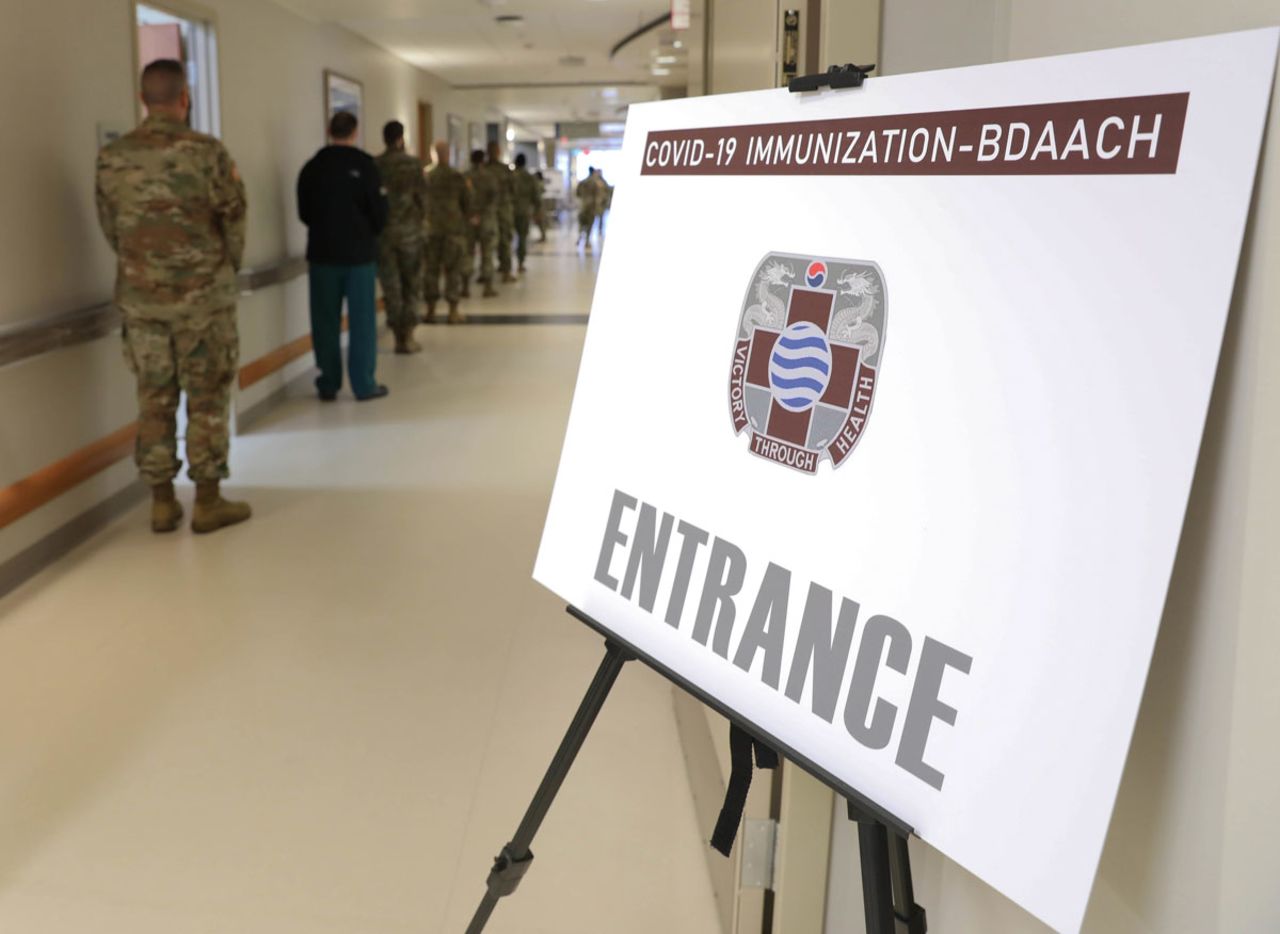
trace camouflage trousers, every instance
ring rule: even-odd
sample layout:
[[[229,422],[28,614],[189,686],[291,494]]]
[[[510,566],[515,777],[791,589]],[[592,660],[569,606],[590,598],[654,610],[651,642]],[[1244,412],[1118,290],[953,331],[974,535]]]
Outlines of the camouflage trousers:
[[[579,223],[579,239],[589,239],[595,220],[595,212],[591,209],[584,209],[579,211],[578,217]]]
[[[170,320],[157,320],[126,316],[123,332],[124,359],[136,377],[139,413],[135,457],[142,480],[152,486],[171,482],[183,466],[177,455],[177,413],[181,391],[187,394],[186,454],[189,464],[188,475],[197,483],[228,478],[230,397],[238,366],[238,337],[235,306],[209,313]]]
[[[468,269],[468,276],[478,248],[480,256],[480,281],[492,284],[494,280],[494,255],[496,247],[497,233],[497,226],[495,222],[487,219],[481,221],[480,225],[471,227]]]
[[[410,239],[397,241],[384,237],[379,247],[378,274],[383,293],[388,327],[396,334],[411,332],[418,322],[418,306],[421,294],[422,266],[423,255],[421,241]]]
[[[440,298],[440,279],[443,274],[445,280],[444,297],[450,303],[457,302],[463,286],[465,248],[463,238],[455,233],[433,233],[427,235],[424,252],[426,284],[425,293],[427,302],[434,303]]]
[[[520,268],[524,267],[527,254],[527,247],[531,218],[529,214],[516,214],[514,220],[515,244],[516,257]]]
[[[504,275],[509,275],[512,270],[512,254],[513,220],[511,215],[503,214],[499,216],[497,234],[497,255],[498,271]]]

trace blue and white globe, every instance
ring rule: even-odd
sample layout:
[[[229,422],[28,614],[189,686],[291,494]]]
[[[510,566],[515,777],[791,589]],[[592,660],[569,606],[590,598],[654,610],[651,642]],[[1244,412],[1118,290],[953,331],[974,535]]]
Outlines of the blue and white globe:
[[[782,333],[775,344],[770,360],[769,375],[773,397],[784,409],[794,412],[806,412],[821,398],[830,380],[832,358],[830,346],[823,330],[811,322],[792,323]]]

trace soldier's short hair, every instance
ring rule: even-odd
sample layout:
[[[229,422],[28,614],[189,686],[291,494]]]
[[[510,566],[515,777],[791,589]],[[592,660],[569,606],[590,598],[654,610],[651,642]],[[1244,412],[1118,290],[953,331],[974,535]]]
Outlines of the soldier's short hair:
[[[356,115],[346,111],[341,111],[334,114],[329,123],[329,131],[331,139],[348,139],[355,135],[359,124]]]
[[[515,165],[518,167],[524,167],[527,163],[527,159],[524,153],[523,152],[516,154],[515,161]]]
[[[486,156],[485,151],[478,149],[472,151],[470,158],[471,163],[476,166],[483,164],[486,160]]]
[[[158,59],[148,64],[141,73],[140,85],[143,102],[148,106],[177,104],[187,86],[185,70],[181,62],[173,59]]]
[[[403,124],[395,119],[385,124],[382,131],[384,143],[389,147],[396,145],[403,140],[404,136],[405,128]]]

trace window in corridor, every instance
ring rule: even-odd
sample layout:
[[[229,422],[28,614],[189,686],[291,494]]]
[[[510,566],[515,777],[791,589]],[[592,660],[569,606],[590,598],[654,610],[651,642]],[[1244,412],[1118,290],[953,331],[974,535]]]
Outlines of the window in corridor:
[[[192,101],[190,123],[195,130],[220,136],[220,117],[217,81],[217,50],[215,30],[211,22],[185,15],[178,10],[171,10],[138,2],[135,6],[137,34],[137,72],[156,59],[171,58],[182,62],[186,70]]]

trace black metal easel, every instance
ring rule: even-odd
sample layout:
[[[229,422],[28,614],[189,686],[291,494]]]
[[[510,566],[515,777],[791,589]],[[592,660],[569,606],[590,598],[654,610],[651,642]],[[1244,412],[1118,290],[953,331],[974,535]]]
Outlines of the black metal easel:
[[[915,903],[907,838],[887,828],[885,824],[862,811],[853,801],[847,803],[849,818],[858,824],[859,851],[861,868],[865,922],[867,934],[927,934],[926,910]]]
[[[788,90],[793,93],[815,91],[825,87],[836,89],[857,88],[862,86],[866,77],[875,68],[875,64],[864,66],[847,64],[843,65],[832,65],[826,72],[792,78],[788,82]]]
[[[486,891],[467,929],[467,934],[481,934],[500,898],[514,893],[533,860],[531,844],[625,663],[638,659],[761,739],[848,799],[849,817],[858,822],[862,878],[867,934],[926,934],[925,912],[914,900],[907,840],[912,828],[764,732],[745,723],[718,701],[668,668],[608,632],[594,620],[572,607],[567,612],[605,636],[606,652],[573,719],[511,841],[501,849],[488,876]]]
[[[625,644],[575,607],[567,612],[606,637],[605,655],[513,839],[500,851],[488,876],[486,892],[467,930],[467,934],[481,934],[499,899],[514,892],[534,859],[530,845],[624,664],[637,658],[727,717],[731,721],[847,797],[849,818],[857,822],[864,906],[867,934],[927,934],[926,911],[915,903],[907,841],[912,828],[804,758],[740,718],[696,686],[635,648]],[[791,92],[810,92],[826,87],[834,89],[859,88],[875,66],[833,65],[825,73],[791,78],[787,86]]]
[[[487,880],[487,890],[467,929],[467,934],[481,934],[499,899],[514,892],[532,863],[533,855],[530,845],[571,767],[624,664],[636,657],[615,642],[606,640],[606,653],[514,836],[496,858]]]

